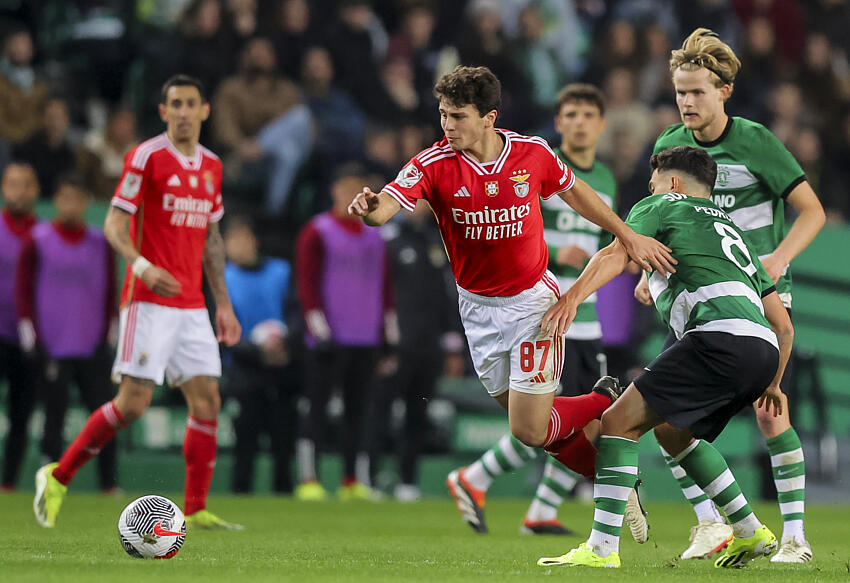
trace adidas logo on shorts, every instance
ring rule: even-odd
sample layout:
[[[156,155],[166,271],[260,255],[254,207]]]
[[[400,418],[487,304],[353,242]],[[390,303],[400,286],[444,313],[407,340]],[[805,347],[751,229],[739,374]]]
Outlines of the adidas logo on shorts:
[[[541,372],[535,376],[530,379],[529,378],[529,382],[534,383],[542,383],[546,382],[545,375]]]

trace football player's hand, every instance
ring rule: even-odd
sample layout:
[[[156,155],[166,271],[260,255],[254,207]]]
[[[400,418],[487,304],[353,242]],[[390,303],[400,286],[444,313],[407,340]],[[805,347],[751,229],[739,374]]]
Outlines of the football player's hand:
[[[556,257],[556,263],[560,265],[568,265],[578,269],[582,269],[584,265],[584,261],[590,257],[584,249],[575,245],[569,245],[558,249]]]
[[[231,304],[216,305],[216,317],[217,341],[223,343],[227,346],[233,346],[239,341],[241,334],[241,325],[236,317]]]
[[[781,415],[783,410],[783,395],[778,384],[771,384],[765,391],[759,399],[756,405],[760,408],[764,408],[766,412],[770,412],[772,405],[773,411],[773,416],[777,417]]]
[[[362,191],[358,193],[348,208],[348,213],[357,216],[366,216],[377,208],[379,204],[379,193],[374,193],[369,187],[365,187]]]
[[[761,259],[763,265],[768,275],[774,282],[774,283],[778,281],[788,264],[775,256],[775,254],[770,254]]]
[[[642,304],[648,306],[653,306],[653,300],[649,289],[647,277],[641,276],[639,279],[637,284],[634,289],[634,297]]]
[[[181,293],[181,284],[166,270],[151,264],[142,274],[141,279],[150,290],[163,297],[172,297]]]
[[[545,334],[556,337],[561,336],[565,334],[575,317],[577,312],[577,304],[568,301],[566,295],[560,298],[554,305],[550,307],[544,315],[540,325],[541,329]]]
[[[634,233],[626,239],[621,239],[621,242],[631,258],[645,271],[651,271],[654,269],[660,272],[664,275],[677,272],[674,266],[678,263],[671,255],[672,250],[653,238],[632,232]]]

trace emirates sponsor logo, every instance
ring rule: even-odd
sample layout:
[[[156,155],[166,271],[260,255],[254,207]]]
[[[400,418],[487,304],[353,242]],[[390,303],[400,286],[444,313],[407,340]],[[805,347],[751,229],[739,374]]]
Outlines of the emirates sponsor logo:
[[[210,213],[213,207],[213,203],[206,199],[200,199],[190,196],[182,197],[178,197],[172,194],[167,193],[163,195],[163,210],[168,211],[178,211],[189,212]]]
[[[531,208],[531,202],[519,205],[515,205],[505,208],[491,208],[487,206],[478,211],[465,211],[461,209],[453,208],[451,213],[456,224],[465,225],[465,239],[492,240],[515,237],[523,234],[524,218],[530,214]]]

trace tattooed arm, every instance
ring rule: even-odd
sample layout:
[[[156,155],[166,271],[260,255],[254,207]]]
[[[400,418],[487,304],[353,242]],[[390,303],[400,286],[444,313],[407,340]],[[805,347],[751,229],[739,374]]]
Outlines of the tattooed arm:
[[[217,339],[226,345],[231,346],[237,343],[241,334],[241,327],[234,313],[230,299],[224,275],[225,255],[224,244],[217,221],[209,224],[205,246],[203,260],[204,273],[216,303],[216,315]]]

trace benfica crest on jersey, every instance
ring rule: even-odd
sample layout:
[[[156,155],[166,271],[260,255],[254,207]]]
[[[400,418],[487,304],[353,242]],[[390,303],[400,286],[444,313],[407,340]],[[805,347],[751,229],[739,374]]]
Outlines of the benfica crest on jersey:
[[[487,196],[494,197],[499,194],[499,186],[497,181],[489,181],[485,183],[485,192]]]
[[[529,194],[530,186],[526,181],[530,178],[530,174],[518,174],[523,171],[519,171],[514,174],[516,175],[510,177],[510,180],[514,182],[514,186],[513,187],[516,195],[520,198],[524,198]]]

